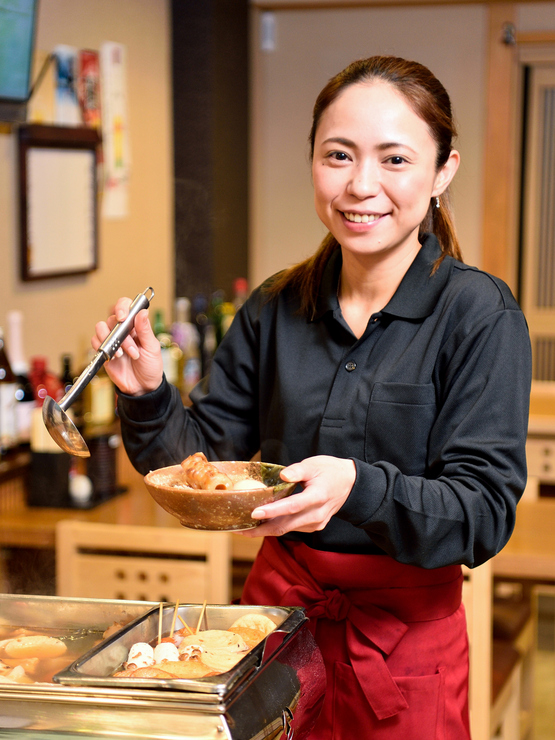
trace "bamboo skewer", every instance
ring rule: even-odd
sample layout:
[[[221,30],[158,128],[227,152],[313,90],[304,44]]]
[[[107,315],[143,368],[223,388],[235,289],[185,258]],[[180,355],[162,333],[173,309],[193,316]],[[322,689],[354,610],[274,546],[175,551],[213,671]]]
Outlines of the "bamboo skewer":
[[[196,629],[195,634],[198,634],[202,620],[203,619],[207,603],[207,602],[208,601],[204,600],[199,619],[197,625]]]
[[[181,622],[183,625],[187,630],[189,634],[194,634],[194,633],[189,626],[179,614],[178,613],[178,617]]]
[[[163,608],[163,604],[164,603],[160,602],[159,608],[159,612],[158,637],[158,645],[161,641],[162,637],[162,628]]]
[[[170,632],[170,638],[174,637],[173,636],[176,621],[179,605],[179,601],[176,601]]]

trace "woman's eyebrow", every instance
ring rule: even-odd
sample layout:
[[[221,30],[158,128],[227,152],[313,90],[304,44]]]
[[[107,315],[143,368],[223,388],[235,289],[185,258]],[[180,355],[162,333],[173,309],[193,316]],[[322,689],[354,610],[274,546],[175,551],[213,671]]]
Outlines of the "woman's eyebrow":
[[[416,151],[406,143],[392,141],[390,142],[384,142],[376,146],[380,151],[385,150],[393,148],[398,148],[407,149],[411,151]]]
[[[355,142],[349,139],[338,136],[336,137],[329,137],[321,143],[324,145],[332,143],[352,148],[358,148]],[[393,148],[400,148],[407,149],[411,151],[414,151],[409,145],[401,142],[393,141],[387,141],[377,145],[377,149],[381,151]]]
[[[322,142],[323,144],[336,143],[345,146],[353,148],[357,145],[353,141],[346,139],[342,137],[330,137]]]

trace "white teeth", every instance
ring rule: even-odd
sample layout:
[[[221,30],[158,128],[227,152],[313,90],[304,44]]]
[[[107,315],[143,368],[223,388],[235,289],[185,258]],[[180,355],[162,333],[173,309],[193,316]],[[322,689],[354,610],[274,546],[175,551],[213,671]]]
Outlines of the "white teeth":
[[[362,214],[349,213],[345,212],[344,214],[347,219],[352,222],[359,223],[367,223],[372,222],[378,219],[379,215],[370,214],[372,215],[365,214],[361,215]]]

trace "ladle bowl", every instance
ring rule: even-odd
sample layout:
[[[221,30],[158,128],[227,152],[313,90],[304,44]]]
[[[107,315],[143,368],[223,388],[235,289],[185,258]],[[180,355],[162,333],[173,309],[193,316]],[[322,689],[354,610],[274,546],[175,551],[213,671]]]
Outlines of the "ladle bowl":
[[[74,456],[81,457],[90,457],[90,452],[81,434],[69,416],[52,397],[47,396],[44,401],[42,409],[43,420],[48,431],[58,446],[63,450]]]

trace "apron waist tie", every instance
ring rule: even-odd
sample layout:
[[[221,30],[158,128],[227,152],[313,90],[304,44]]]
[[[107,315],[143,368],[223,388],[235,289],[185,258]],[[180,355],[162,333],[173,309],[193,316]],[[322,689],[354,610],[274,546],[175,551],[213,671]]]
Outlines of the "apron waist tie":
[[[342,592],[339,588],[325,589],[298,560],[280,540],[274,537],[266,537],[259,554],[290,584],[282,593],[279,605],[300,606],[305,608],[307,616],[313,620],[322,619],[345,622],[346,643],[352,668],[363,693],[378,719],[387,719],[408,708],[408,703],[393,678],[385,661],[385,657],[391,654],[408,629],[407,625],[399,616],[411,621],[439,619],[456,610],[460,604],[462,575],[443,591],[443,599],[435,599],[437,584],[426,584],[418,588],[420,598],[416,598],[416,606],[410,607],[406,602],[413,588],[406,589],[406,599],[399,600],[399,591],[404,589],[392,589],[391,608],[400,612],[398,616],[371,602],[372,588]],[[318,557],[318,551],[309,551],[310,556]],[[429,598],[421,598],[429,588]],[[381,588],[382,607],[384,593]]]
[[[346,620],[346,640],[352,667],[362,690],[378,719],[385,719],[408,707],[406,700],[394,680],[383,658],[391,653],[408,629],[407,625],[386,611],[372,605],[367,605],[363,611],[352,604],[346,596],[336,589],[329,591],[319,591],[301,586],[292,586],[284,596],[284,604],[305,606],[307,617],[315,619],[323,618],[338,621]]]

